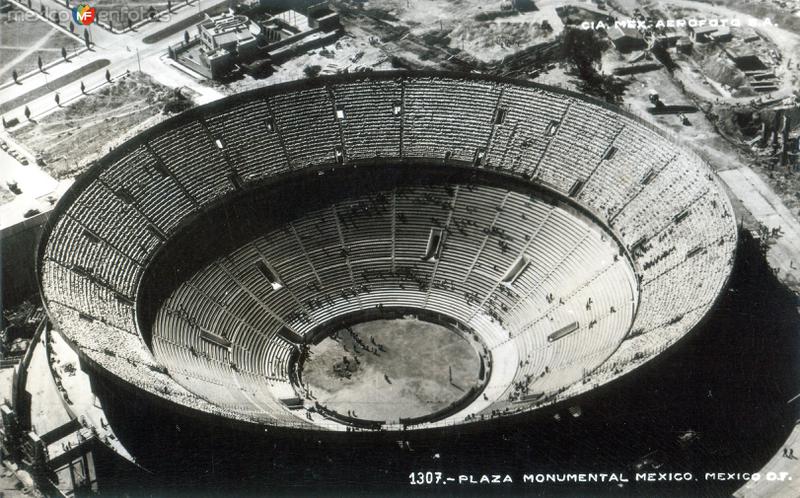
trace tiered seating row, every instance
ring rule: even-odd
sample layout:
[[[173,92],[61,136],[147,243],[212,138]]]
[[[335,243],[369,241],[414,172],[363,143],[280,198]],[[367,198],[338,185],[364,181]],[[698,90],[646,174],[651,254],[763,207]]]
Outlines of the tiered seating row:
[[[355,160],[369,160],[382,157],[400,157],[401,130],[403,117],[402,96],[402,84],[398,81],[372,81],[364,85],[336,85],[332,87],[336,105],[341,107],[344,117],[342,124],[343,138],[348,158]]]
[[[195,207],[192,200],[181,188],[175,179],[165,168],[160,166],[151,152],[143,144],[100,173],[100,179],[107,188],[113,192],[127,192],[135,201],[135,207],[165,234],[171,234],[183,220],[191,214]],[[106,204],[106,208],[112,207]]]
[[[334,111],[334,104],[326,88],[315,88],[285,95],[276,95],[269,98],[271,109],[284,143],[291,165],[297,168],[319,163],[332,163],[336,162],[335,151],[336,147],[341,147],[342,141]]]
[[[280,136],[275,125],[266,99],[259,99],[235,106],[221,113],[206,118],[207,127],[214,138],[220,140],[232,166],[245,181],[257,181],[284,172],[287,167],[287,161],[280,140]]]
[[[204,124],[199,121],[192,121],[188,123],[170,130],[149,142],[156,156],[165,164],[167,169],[187,190],[200,205],[206,205],[234,190],[235,186],[228,178],[231,169],[222,151],[211,137]]]
[[[405,82],[402,152],[404,156],[446,159],[445,155],[454,160],[473,161],[479,148],[486,149],[492,126],[492,121],[500,94],[500,86],[455,81],[437,78],[421,78]],[[451,139],[459,136],[457,142]]]
[[[570,107],[536,173],[538,178],[562,192],[569,192],[575,181],[587,181],[611,146],[622,127],[622,116],[605,109],[589,109],[579,103]]]
[[[212,378],[234,376],[237,370],[268,378],[286,379],[291,348],[277,333],[286,324],[300,335],[337,316],[378,306],[423,308],[453,316],[478,332],[491,349],[513,339],[522,358],[536,365],[520,369],[514,382],[524,381],[536,367],[582,373],[599,365],[623,339],[630,325],[635,294],[632,272],[626,260],[613,261],[618,249],[612,241],[562,209],[513,191],[474,185],[404,187],[402,192],[378,192],[311,212],[292,222],[289,229],[279,228],[234,251],[202,271],[166,301],[153,330],[160,339],[156,356],[197,378],[216,371]],[[448,233],[438,261],[421,261],[433,226]],[[511,290],[499,283],[504,273],[523,253],[532,263]],[[568,338],[548,346],[547,336],[570,321],[579,321],[581,330]],[[295,255],[302,278],[294,280],[281,262],[270,258],[278,252]],[[285,286],[276,290],[255,267],[260,260],[274,268]],[[403,219],[395,228],[402,249],[391,259],[389,212]],[[200,340],[200,330],[212,331],[232,342],[230,349]],[[379,251],[354,252],[350,249],[371,242]],[[569,383],[581,378],[566,374],[557,377]],[[308,284],[313,275],[320,276],[319,286]],[[548,294],[559,296],[554,303],[545,304]],[[415,268],[411,275],[398,268]],[[212,362],[208,369],[202,368],[205,361]],[[296,314],[302,308],[305,319]],[[575,369],[579,358],[583,367]]]

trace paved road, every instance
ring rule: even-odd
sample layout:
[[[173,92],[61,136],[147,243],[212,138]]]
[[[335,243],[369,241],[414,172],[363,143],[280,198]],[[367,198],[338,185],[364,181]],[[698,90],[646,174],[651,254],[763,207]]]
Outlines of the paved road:
[[[720,171],[719,175],[742,202],[745,208],[759,221],[771,229],[779,228],[782,234],[768,252],[767,258],[771,266],[779,272],[778,277],[784,281],[800,283],[800,224],[797,219],[785,206],[781,200],[755,172],[748,167]]]

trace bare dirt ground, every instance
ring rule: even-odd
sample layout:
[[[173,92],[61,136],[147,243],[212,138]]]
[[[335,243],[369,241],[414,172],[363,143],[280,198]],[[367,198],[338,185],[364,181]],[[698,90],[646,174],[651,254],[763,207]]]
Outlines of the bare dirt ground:
[[[512,18],[505,18],[492,21],[482,21],[465,19],[462,23],[457,25],[448,35],[450,47],[460,49],[485,62],[497,61],[527,47],[534,41],[541,43],[553,39],[553,31],[544,28],[540,20],[523,20],[518,18],[528,16],[519,16]]]
[[[355,345],[348,331],[339,331],[336,339],[328,337],[311,349],[311,355],[304,368],[303,379],[309,386],[314,396],[321,404],[342,414],[354,411],[357,417],[362,419],[396,421],[400,417],[417,417],[437,411],[466,395],[469,389],[478,383],[479,363],[478,355],[469,342],[445,327],[416,320],[404,319],[400,320],[379,320],[356,325],[351,327],[369,348],[378,349],[377,354]],[[334,365],[343,363],[343,357],[347,357],[352,370],[347,378],[335,372]],[[449,367],[453,371],[451,383]]]
[[[0,477],[0,495],[4,498],[37,497],[45,496],[34,488],[26,488],[22,482],[16,477],[14,473],[7,469],[3,468]]]
[[[527,47],[552,40],[556,36],[561,24],[552,8],[527,12],[511,11],[509,2],[470,0],[373,0],[360,12],[365,16],[372,18],[430,46],[436,46],[457,52],[462,51],[483,62],[498,61]],[[545,21],[554,29],[550,30],[544,27]]]
[[[800,174],[794,173],[788,173],[783,170],[776,169],[762,172],[767,176],[767,183],[771,186],[773,190],[779,194],[783,202],[786,206],[796,218],[800,219]]]
[[[800,15],[794,14],[788,9],[789,3],[780,1],[740,0],[700,0],[700,2],[721,6],[759,18],[771,18],[783,28],[794,32],[800,35]]]
[[[25,16],[23,10],[12,8],[8,12],[0,13],[0,81],[11,80],[12,71],[16,70],[19,76],[38,68],[38,60],[40,56],[44,65],[55,60],[62,58],[61,47],[65,48],[69,56],[75,54],[82,46],[77,40],[54,28],[45,22],[30,15]]]
[[[131,74],[91,92],[85,97],[43,118],[41,122],[29,123],[13,132],[13,137],[46,162],[43,168],[56,179],[70,178],[85,170],[90,162],[108,153],[110,149],[139,132],[155,124],[167,116],[162,113],[166,104],[176,101],[175,91],[156,83],[148,76],[140,73]],[[178,108],[185,108],[188,104],[178,102]]]
[[[773,63],[771,67],[780,83],[779,93],[787,95],[797,91],[800,86],[800,66],[798,56],[800,49],[800,23],[796,26],[786,22],[786,18],[799,19],[792,16],[773,17],[758,15],[754,12],[750,13],[745,10],[726,7],[719,4],[712,5],[698,1],[688,0],[670,0],[668,4],[664,4],[664,10],[671,16],[681,15],[685,14],[691,17],[702,18],[720,18],[737,19],[744,25],[749,27],[753,23],[752,29],[763,38],[753,46],[765,62]],[[764,50],[759,49],[760,45],[764,45]],[[765,23],[765,17],[769,19],[769,23]]]

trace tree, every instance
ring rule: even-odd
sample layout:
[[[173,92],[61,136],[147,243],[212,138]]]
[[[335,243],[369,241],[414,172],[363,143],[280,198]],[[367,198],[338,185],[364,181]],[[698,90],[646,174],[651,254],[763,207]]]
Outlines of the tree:
[[[107,69],[105,73],[105,77],[108,83],[109,82],[110,84],[111,80],[111,77],[110,70]]]
[[[61,49],[61,53],[62,57],[65,61],[68,61],[67,52],[65,47],[62,47]]]
[[[24,114],[26,118],[26,119],[30,119],[31,113],[30,108],[29,110],[28,106],[25,106],[24,110]]]
[[[600,59],[602,51],[602,44],[595,39],[595,35],[593,31],[589,30],[576,29],[570,28],[565,31],[562,48],[567,59],[574,63],[578,71],[578,76],[585,80],[590,78],[595,73],[594,62]]]
[[[303,68],[304,73],[307,78],[313,78],[319,75],[321,71],[321,66],[317,65],[308,65]]]
[[[572,28],[568,28],[564,32],[562,47],[563,53],[563,58],[574,66],[574,71],[581,80],[578,84],[581,91],[590,95],[602,98],[611,103],[619,103],[629,82],[614,76],[600,73],[595,65],[600,63],[601,56],[606,43],[598,37],[595,31]]]

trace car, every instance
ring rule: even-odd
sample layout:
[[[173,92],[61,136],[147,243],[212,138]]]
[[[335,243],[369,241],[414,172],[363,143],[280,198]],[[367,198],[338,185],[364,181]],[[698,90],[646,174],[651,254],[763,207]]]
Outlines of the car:
[[[6,185],[10,191],[16,195],[20,195],[22,192],[17,183],[17,182],[13,181],[10,181],[6,182]]]

